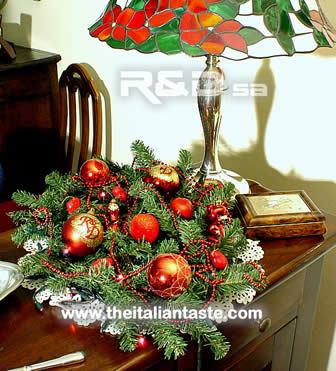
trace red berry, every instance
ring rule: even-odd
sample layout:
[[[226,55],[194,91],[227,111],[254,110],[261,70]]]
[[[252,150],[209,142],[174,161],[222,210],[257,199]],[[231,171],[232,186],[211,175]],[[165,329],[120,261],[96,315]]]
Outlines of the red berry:
[[[72,197],[66,204],[66,208],[69,213],[74,213],[81,205],[81,200],[79,198],[75,197]]]
[[[190,200],[186,198],[176,198],[171,201],[170,206],[170,207],[175,214],[180,216],[185,219],[189,219],[192,217],[193,211],[193,206]]]
[[[127,200],[127,194],[123,188],[119,185],[117,185],[112,189],[112,193],[114,197],[122,202],[126,202]]]
[[[228,264],[228,260],[226,257],[221,251],[217,250],[213,250],[210,254],[210,259],[213,265],[216,269],[223,270],[229,263]]]
[[[156,217],[151,214],[137,214],[132,220],[130,224],[130,233],[134,240],[139,241],[143,239],[152,244],[158,237],[160,228],[159,223]]]

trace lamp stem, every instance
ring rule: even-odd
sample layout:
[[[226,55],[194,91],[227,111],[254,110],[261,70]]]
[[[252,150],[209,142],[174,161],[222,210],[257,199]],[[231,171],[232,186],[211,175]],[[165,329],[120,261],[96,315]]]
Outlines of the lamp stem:
[[[247,182],[237,174],[227,170],[222,169],[219,161],[218,152],[218,141],[222,115],[221,107],[222,105],[222,96],[225,90],[225,77],[221,68],[217,65],[219,61],[217,56],[207,55],[206,66],[200,77],[197,90],[198,98],[198,105],[202,123],[204,135],[204,158],[196,177],[200,182],[215,180],[232,182],[235,186],[237,193],[249,193],[249,187]]]

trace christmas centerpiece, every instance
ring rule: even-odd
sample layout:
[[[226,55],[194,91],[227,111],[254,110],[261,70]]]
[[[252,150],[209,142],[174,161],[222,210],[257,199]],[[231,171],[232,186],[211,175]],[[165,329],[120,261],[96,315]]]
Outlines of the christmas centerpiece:
[[[213,306],[230,309],[234,302],[246,304],[252,300],[257,291],[265,287],[265,277],[263,269],[257,262],[264,254],[258,243],[245,239],[239,220],[232,217],[231,211],[234,200],[234,187],[231,183],[201,185],[194,179],[190,152],[181,149],[177,166],[168,166],[156,160],[152,151],[139,140],[132,144],[134,160],[131,166],[95,159],[85,161],[78,175],[64,175],[54,172],[46,177],[46,191],[38,196],[22,191],[17,192],[12,196],[16,202],[28,209],[12,213],[11,218],[19,225],[12,239],[18,245],[22,245],[29,252],[18,261],[26,278],[26,287],[35,288],[34,299],[39,309],[46,300],[51,304],[98,303],[110,306],[129,307],[133,305],[142,305],[149,308],[159,304],[163,308],[179,308],[186,306],[199,309]],[[102,318],[101,330],[118,336],[121,350],[132,351],[147,337],[152,337],[155,345],[163,349],[166,357],[177,357],[185,353],[189,338],[210,346],[216,359],[223,358],[229,349],[229,343],[210,319],[200,320],[152,320],[145,321]]]

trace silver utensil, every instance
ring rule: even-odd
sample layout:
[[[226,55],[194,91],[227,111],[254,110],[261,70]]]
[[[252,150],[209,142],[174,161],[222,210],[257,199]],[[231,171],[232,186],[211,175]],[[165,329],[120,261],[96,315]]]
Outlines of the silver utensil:
[[[13,291],[20,286],[24,278],[23,274],[22,274],[18,265],[6,262],[0,261],[0,301]]]
[[[9,370],[7,371],[27,371],[42,370],[49,369],[55,367],[63,366],[80,363],[84,361],[85,359],[85,353],[81,351],[79,352],[71,353],[54,359],[22,367]]]

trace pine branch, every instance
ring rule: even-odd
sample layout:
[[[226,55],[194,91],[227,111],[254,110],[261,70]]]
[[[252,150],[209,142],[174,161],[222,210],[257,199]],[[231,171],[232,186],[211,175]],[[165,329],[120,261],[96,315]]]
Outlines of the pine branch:
[[[203,342],[205,346],[209,346],[214,354],[216,360],[223,358],[228,352],[230,348],[230,345],[225,338],[219,331],[215,326],[209,326],[207,323],[199,321],[193,321],[188,324],[186,331],[191,335],[192,339]]]
[[[153,150],[144,144],[143,141],[137,140],[133,142],[131,146],[131,150],[135,159],[135,166],[139,168],[148,167],[152,166],[155,159],[155,158]]]
[[[154,343],[159,349],[163,349],[164,351],[165,358],[168,359],[172,358],[176,359],[180,356],[184,355],[186,351],[187,347],[187,343],[179,333],[179,332],[173,324],[165,322],[160,321],[152,324],[150,326],[149,332],[151,333],[154,339]]]

